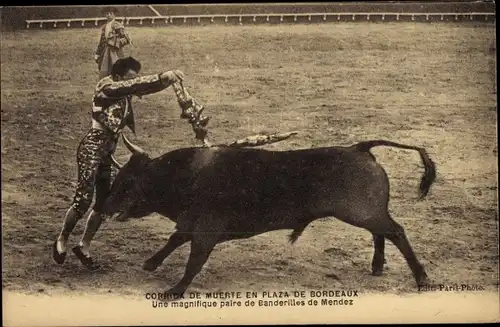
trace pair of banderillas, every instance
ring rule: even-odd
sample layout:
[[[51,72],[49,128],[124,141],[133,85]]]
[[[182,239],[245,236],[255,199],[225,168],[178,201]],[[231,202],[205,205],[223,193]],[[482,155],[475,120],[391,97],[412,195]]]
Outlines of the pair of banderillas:
[[[178,102],[181,108],[181,119],[187,119],[189,123],[190,123],[195,134],[195,138],[201,141],[206,148],[211,146],[207,139],[208,131],[206,127],[210,118],[202,115],[204,107],[195,100],[189,93],[182,83],[182,80],[173,84],[173,88],[178,100]],[[285,133],[277,133],[265,135],[256,135],[241,139],[229,144],[230,147],[236,147],[257,146],[282,141],[298,133],[296,132],[289,132]]]
[[[210,146],[207,137],[208,131],[206,127],[210,118],[202,115],[204,107],[194,99],[183,85],[182,80],[173,84],[173,88],[178,100],[178,102],[181,108],[181,119],[187,119],[193,130],[195,134],[195,138],[201,141],[204,146]]]

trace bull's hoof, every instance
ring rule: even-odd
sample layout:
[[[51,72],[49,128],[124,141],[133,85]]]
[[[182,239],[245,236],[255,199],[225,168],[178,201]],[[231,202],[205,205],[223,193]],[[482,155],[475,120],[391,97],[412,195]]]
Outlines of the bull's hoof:
[[[55,262],[61,265],[64,263],[66,256],[66,252],[60,253],[57,250],[57,239],[53,244],[53,258]]]
[[[73,252],[85,267],[89,270],[94,271],[99,269],[101,265],[99,265],[93,261],[93,260],[90,256],[86,256],[81,250],[81,246],[74,246],[72,250]]]
[[[417,286],[419,287],[423,287],[427,286],[431,284],[431,281],[427,278],[423,279],[422,279],[417,282]]]
[[[153,260],[149,260],[149,259],[145,261],[142,267],[142,269],[150,272],[154,271],[158,268],[161,263],[159,263]]]
[[[428,286],[432,284],[432,282],[425,273],[423,275],[419,276],[420,277],[416,279],[417,287],[420,288]]]
[[[383,274],[384,266],[380,264],[374,263],[376,264],[372,264],[371,275],[374,276],[382,276]]]

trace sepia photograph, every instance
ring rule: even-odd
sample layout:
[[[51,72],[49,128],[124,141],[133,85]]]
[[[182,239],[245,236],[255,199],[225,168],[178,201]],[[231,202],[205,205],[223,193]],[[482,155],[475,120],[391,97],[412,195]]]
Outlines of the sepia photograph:
[[[330,324],[459,323],[500,322],[498,188],[496,6],[494,1],[443,0],[439,1],[364,1],[243,3],[136,4],[1,6],[1,100],[2,284],[3,326]]]

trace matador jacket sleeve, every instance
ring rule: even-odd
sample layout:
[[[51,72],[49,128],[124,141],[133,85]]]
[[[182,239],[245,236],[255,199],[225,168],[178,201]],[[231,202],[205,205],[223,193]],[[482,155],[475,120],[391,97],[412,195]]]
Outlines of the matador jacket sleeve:
[[[132,95],[141,96],[158,92],[165,89],[170,85],[165,85],[160,78],[160,74],[154,74],[152,75],[146,75],[127,80],[119,81],[113,81],[110,76],[101,80],[98,84],[96,89],[95,96],[96,100],[108,100],[117,99]]]
[[[98,84],[95,91],[93,102],[93,108],[92,117],[99,123],[114,133],[118,132],[125,124],[127,120],[127,115],[132,114],[130,98],[133,95],[140,96],[158,92],[168,87],[161,80],[158,73],[153,75],[147,75],[124,81],[113,81],[110,76],[102,79]]]

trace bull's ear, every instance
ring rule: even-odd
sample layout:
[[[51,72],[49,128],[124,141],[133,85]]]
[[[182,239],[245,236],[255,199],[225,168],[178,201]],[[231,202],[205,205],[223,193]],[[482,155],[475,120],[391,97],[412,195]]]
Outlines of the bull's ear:
[[[134,153],[130,158],[128,165],[131,165],[129,166],[134,168],[132,169],[139,171],[146,167],[146,165],[148,165],[151,160],[147,154],[143,153]]]

